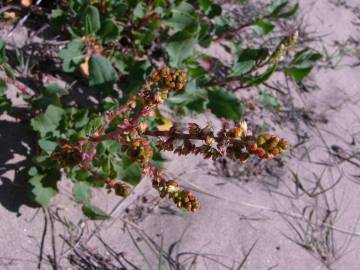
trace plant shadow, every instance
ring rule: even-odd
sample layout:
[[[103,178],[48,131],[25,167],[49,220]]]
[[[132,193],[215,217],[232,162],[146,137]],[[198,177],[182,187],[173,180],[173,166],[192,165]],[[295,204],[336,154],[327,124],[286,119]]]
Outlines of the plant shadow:
[[[0,158],[0,204],[9,211],[16,213],[18,217],[22,214],[19,212],[21,205],[34,206],[27,197],[27,189],[26,189],[28,177],[27,171],[31,165],[31,158],[34,154],[36,143],[36,138],[34,133],[27,124],[0,120],[0,143],[1,147]]]

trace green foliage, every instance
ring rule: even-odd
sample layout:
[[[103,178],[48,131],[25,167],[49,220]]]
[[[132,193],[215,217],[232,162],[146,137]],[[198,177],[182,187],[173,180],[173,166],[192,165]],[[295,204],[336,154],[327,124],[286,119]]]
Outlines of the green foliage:
[[[99,90],[103,90],[105,89],[112,88],[113,84],[118,78],[116,73],[110,61],[102,56],[100,55],[93,55],[90,60],[89,70],[90,72],[90,76],[89,83],[90,87],[99,88]]]
[[[211,89],[208,91],[209,97],[209,102],[207,106],[211,111],[215,115],[220,118],[225,118],[237,121],[240,121],[244,114],[245,110],[243,105],[233,94],[221,88],[219,89]]]
[[[262,92],[260,95],[259,102],[266,108],[274,111],[278,111],[280,108],[280,104],[277,98],[272,95],[271,93],[267,92]]]
[[[69,43],[66,48],[62,49],[59,54],[59,56],[63,61],[63,70],[66,72],[74,72],[83,60],[83,53],[82,51],[84,47],[84,42],[80,39],[75,39]]]
[[[284,69],[285,73],[290,76],[295,80],[299,81],[305,78],[311,71],[316,62],[320,60],[322,58],[321,54],[318,53],[308,48],[306,48],[296,54],[294,58],[291,62],[289,66]]]

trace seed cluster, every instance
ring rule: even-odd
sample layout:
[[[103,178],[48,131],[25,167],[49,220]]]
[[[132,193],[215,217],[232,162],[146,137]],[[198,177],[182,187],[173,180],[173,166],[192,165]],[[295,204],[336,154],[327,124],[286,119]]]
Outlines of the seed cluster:
[[[61,140],[60,143],[51,154],[51,159],[57,161],[62,168],[68,167],[72,167],[76,166],[80,164],[82,160],[81,148],[80,146],[76,144],[72,144],[65,140]]]
[[[189,124],[187,133],[182,133],[176,130],[176,127],[172,127],[169,132],[146,132],[146,134],[162,137],[158,142],[157,147],[164,151],[170,151],[180,155],[186,155],[190,154],[201,155],[206,159],[210,158],[214,160],[225,156],[232,160],[237,160],[244,164],[252,154],[264,159],[271,159],[283,153],[288,148],[288,143],[284,139],[268,134],[261,135],[257,137],[253,136],[251,131],[247,131],[247,124],[243,122],[232,128],[225,126],[215,135],[212,126],[207,126],[203,128],[194,123]]]
[[[182,208],[194,212],[200,208],[200,204],[196,197],[189,191],[179,188],[178,182],[175,180],[167,180],[161,175],[156,172],[152,182],[152,186],[158,191],[161,198],[163,198],[167,196],[175,203],[178,208]]]
[[[108,191],[113,191],[120,196],[126,196],[132,191],[130,187],[121,181],[114,179],[110,180],[98,175],[92,167],[93,161],[96,157],[97,144],[105,140],[114,140],[120,143],[122,147],[122,152],[127,154],[130,159],[139,163],[142,169],[142,174],[152,177],[152,185],[159,193],[160,197],[167,197],[174,202],[176,206],[193,212],[200,208],[200,203],[190,191],[180,188],[177,180],[170,180],[158,169],[153,166],[152,161],[154,153],[150,138],[156,138],[154,142],[159,150],[170,151],[179,155],[200,155],[207,159],[215,160],[221,157],[227,157],[233,160],[237,160],[243,163],[252,155],[265,159],[271,159],[281,154],[287,149],[288,145],[284,139],[268,134],[261,135],[256,137],[248,129],[246,122],[242,121],[233,127],[226,123],[217,133],[210,124],[202,128],[195,123],[189,123],[185,130],[180,130],[175,124],[168,131],[150,130],[147,125],[147,119],[153,115],[158,108],[168,97],[171,92],[178,92],[183,90],[187,81],[187,72],[180,70],[172,70],[166,67],[154,71],[147,79],[137,95],[130,97],[126,103],[117,109],[105,115],[105,124],[93,134],[90,138],[82,140],[75,144],[71,144],[65,141],[60,143],[51,155],[53,159],[58,161],[61,167],[70,167],[79,166],[86,170],[99,179],[103,180]],[[113,126],[112,131],[107,132],[109,125]]]
[[[110,194],[111,190],[114,190],[116,195],[123,197],[127,197],[131,192],[131,187],[128,185],[120,181],[114,179],[110,180],[107,180],[106,183],[106,188]]]

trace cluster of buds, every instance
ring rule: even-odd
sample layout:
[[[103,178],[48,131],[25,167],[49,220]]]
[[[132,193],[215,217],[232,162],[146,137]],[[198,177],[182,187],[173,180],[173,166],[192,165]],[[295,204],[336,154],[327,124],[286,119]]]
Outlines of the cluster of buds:
[[[77,144],[72,144],[65,140],[61,140],[60,143],[51,154],[51,159],[57,161],[62,168],[68,167],[72,167],[76,166],[80,164],[82,160],[82,157],[81,146]]]
[[[288,143],[286,140],[273,135],[268,134],[265,134],[261,135],[256,138],[256,142],[254,142],[250,145],[249,146],[249,151],[252,153],[256,154],[258,157],[266,159],[272,159],[277,156],[281,155],[288,147]]]
[[[161,198],[167,197],[172,200],[178,208],[182,208],[194,212],[200,208],[200,204],[196,197],[189,191],[180,188],[176,180],[167,180],[161,175],[154,177],[152,183],[153,187],[159,192]]]
[[[289,49],[294,47],[296,45],[298,38],[298,31],[295,31],[290,35],[282,40],[273,53],[270,58],[270,61],[275,64],[284,59],[284,56]]]
[[[131,187],[128,185],[120,181],[113,179],[106,181],[106,188],[110,194],[111,190],[114,190],[116,195],[123,197],[127,197],[131,192]]]

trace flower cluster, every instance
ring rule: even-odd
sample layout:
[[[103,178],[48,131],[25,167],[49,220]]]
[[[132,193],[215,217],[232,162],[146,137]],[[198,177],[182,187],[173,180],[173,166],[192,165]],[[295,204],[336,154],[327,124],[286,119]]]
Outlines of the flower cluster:
[[[139,163],[142,169],[142,173],[152,178],[152,185],[159,193],[160,197],[167,197],[175,203],[177,207],[195,212],[201,205],[191,192],[181,188],[176,180],[170,180],[158,169],[153,166],[152,161],[154,150],[151,142],[155,143],[159,151],[170,151],[180,155],[201,155],[206,159],[210,158],[215,160],[221,157],[227,157],[233,160],[237,160],[243,163],[252,155],[265,159],[271,159],[281,154],[287,149],[288,145],[284,139],[268,134],[254,136],[247,126],[246,122],[242,121],[233,127],[226,123],[217,133],[211,125],[201,127],[195,123],[189,123],[185,130],[179,130],[177,126],[172,126],[169,131],[150,130],[147,125],[147,120],[169,96],[170,92],[178,92],[183,90],[187,81],[187,73],[181,70],[171,70],[166,67],[152,72],[137,95],[130,97],[126,103],[117,109],[105,115],[105,124],[94,134],[88,138],[80,141],[76,144],[70,144],[64,141],[58,146],[52,154],[52,158],[58,161],[61,167],[69,167],[80,166],[98,178],[103,180],[108,191],[114,190],[118,196],[127,196],[130,192],[131,188],[121,181],[114,179],[110,180],[98,175],[91,165],[96,156],[96,145],[105,140],[114,140],[120,143],[123,151],[130,159]],[[109,125],[112,131],[107,132]]]

